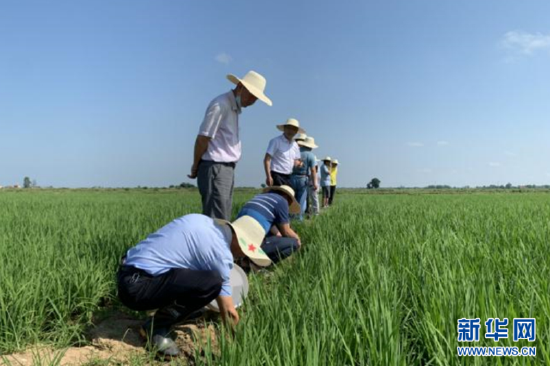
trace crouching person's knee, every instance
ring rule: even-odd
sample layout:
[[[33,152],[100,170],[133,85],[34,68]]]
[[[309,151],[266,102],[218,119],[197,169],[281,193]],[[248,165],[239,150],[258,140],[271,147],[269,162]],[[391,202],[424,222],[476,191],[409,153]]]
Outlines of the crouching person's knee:
[[[223,281],[221,275],[216,271],[207,271],[206,275],[206,279],[207,285],[205,289],[206,295],[206,297],[211,298],[216,298],[219,294],[221,292],[222,284]]]
[[[298,239],[292,238],[290,238],[292,242],[291,243],[291,250],[292,252],[297,251],[300,247],[300,243],[299,245]]]
[[[265,240],[261,247],[266,253],[272,261],[275,264],[288,257],[298,250],[300,246],[297,239],[293,238],[285,237],[272,237]]]
[[[128,271],[120,270],[117,274],[117,281],[118,297],[121,302],[127,307],[131,309],[136,311],[143,310],[140,301],[139,295],[141,288],[140,284],[138,283],[139,277],[139,273]]]

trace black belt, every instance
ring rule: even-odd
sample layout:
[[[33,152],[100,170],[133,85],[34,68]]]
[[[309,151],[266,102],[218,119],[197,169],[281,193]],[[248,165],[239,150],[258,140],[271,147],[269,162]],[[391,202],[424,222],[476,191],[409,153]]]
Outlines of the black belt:
[[[126,264],[126,260],[127,256],[125,255],[121,257],[119,263],[119,269],[123,271],[127,271],[146,272],[142,270],[133,266],[129,265]]]
[[[236,163],[234,162],[220,162],[222,163],[218,163],[216,164],[221,164],[225,166],[228,166],[234,168],[236,167]]]
[[[230,167],[235,168],[236,166],[236,162],[218,162],[207,160],[202,160],[199,162],[208,162],[214,164],[219,164]]]
[[[281,176],[285,177],[290,178],[291,174],[287,174],[281,173],[275,171],[271,171],[272,175],[274,173]]]
[[[120,265],[119,268],[119,274],[122,275],[134,274],[138,274],[145,277],[154,277],[148,273],[144,270],[135,267],[130,265]]]

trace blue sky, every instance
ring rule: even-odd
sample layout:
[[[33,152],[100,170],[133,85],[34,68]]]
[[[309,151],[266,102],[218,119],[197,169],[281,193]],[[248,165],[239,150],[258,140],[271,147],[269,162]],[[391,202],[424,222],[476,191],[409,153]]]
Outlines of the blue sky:
[[[242,76],[249,70],[257,70],[267,78],[267,94],[275,103],[271,108],[259,103],[243,111],[240,118],[243,155],[236,172],[237,185],[257,186],[264,181],[262,161],[269,139],[279,134],[274,125],[294,116],[320,145],[315,154],[335,156],[340,162],[339,186],[363,186],[375,176],[386,186],[465,185],[550,183],[550,45],[549,1],[349,1],[345,2],[159,1],[14,1],[0,3],[0,185],[21,184],[25,175],[37,180],[40,185],[72,187],[103,186],[165,186],[187,181],[195,137],[209,101],[232,87],[225,77],[226,73]]]

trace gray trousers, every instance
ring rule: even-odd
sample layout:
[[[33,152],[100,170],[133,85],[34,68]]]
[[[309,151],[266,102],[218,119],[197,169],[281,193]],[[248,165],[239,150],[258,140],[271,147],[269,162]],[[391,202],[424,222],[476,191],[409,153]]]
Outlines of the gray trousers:
[[[309,185],[311,186],[308,186],[308,195],[311,200],[310,210],[310,214],[314,214],[315,215],[319,214],[319,196],[318,198],[319,186],[317,190],[313,190],[313,186]]]
[[[202,160],[199,165],[197,181],[202,200],[203,214],[212,218],[224,219],[230,221],[232,212],[232,196],[234,185],[234,169],[235,165],[230,163],[218,163],[211,161]]]

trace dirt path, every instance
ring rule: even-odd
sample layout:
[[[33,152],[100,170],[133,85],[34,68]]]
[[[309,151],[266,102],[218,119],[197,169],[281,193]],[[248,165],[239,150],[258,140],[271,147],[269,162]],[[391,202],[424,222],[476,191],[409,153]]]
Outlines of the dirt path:
[[[0,357],[0,365],[24,366],[53,364],[62,366],[92,364],[100,361],[104,364],[124,365],[130,363],[130,360],[138,358],[148,359],[150,356],[144,348],[145,342],[138,333],[142,322],[121,312],[114,312],[91,329],[87,336],[91,344],[84,347],[72,347],[60,350],[55,350],[46,347],[31,349],[24,352]],[[183,359],[192,364],[195,357],[195,346],[204,347],[209,342],[216,355],[218,351],[216,332],[213,325],[205,323],[204,319],[199,319],[191,323],[175,327],[176,341],[183,354]]]

